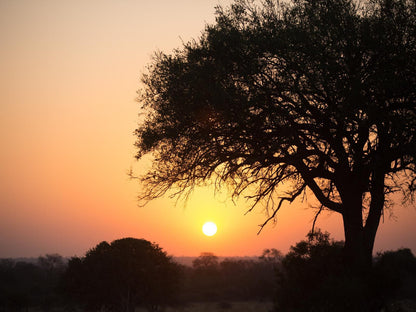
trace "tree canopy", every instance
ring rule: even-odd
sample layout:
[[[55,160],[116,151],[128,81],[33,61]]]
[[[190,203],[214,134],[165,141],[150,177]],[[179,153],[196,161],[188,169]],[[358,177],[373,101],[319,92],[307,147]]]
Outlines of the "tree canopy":
[[[134,311],[136,306],[142,306],[151,311],[156,311],[159,306],[173,302],[179,278],[179,268],[166,254],[159,246],[143,239],[126,238],[113,241],[111,244],[103,241],[87,252],[84,258],[72,258],[69,262],[64,282],[65,290],[78,301],[90,308],[119,310],[126,311]]]
[[[139,99],[146,117],[136,131],[138,152],[137,159],[150,152],[153,156],[153,168],[141,178],[146,188],[143,198],[148,200],[164,195],[169,189],[181,195],[196,186],[215,180],[216,187],[229,186],[234,197],[244,193],[254,201],[253,206],[262,201],[269,206],[272,220],[284,202],[290,202],[305,193],[311,193],[320,203],[320,208],[342,213],[344,223],[346,258],[360,266],[370,261],[379,221],[391,193],[402,190],[408,198],[413,194],[416,186],[415,163],[416,141],[416,3],[411,0],[376,0],[361,2],[346,0],[294,0],[289,3],[267,0],[258,5],[254,1],[237,0],[228,8],[217,7],[215,24],[207,25],[201,36],[169,54],[157,53],[142,79],[143,83]]]

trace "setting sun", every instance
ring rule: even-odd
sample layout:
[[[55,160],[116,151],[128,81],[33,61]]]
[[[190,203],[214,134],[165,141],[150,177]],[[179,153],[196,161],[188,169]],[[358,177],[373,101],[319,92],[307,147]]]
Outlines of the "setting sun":
[[[203,233],[207,236],[211,236],[215,235],[217,231],[217,227],[215,223],[211,222],[207,222],[203,225],[202,229]]]

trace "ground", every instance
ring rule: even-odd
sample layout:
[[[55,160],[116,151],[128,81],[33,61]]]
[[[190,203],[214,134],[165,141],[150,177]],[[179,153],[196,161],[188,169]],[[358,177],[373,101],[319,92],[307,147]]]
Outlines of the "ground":
[[[254,301],[242,302],[227,302],[207,302],[191,303],[183,307],[172,308],[170,307],[166,308],[165,312],[268,312],[272,310],[273,306],[273,302],[258,302]],[[136,309],[136,312],[144,312],[144,310]]]

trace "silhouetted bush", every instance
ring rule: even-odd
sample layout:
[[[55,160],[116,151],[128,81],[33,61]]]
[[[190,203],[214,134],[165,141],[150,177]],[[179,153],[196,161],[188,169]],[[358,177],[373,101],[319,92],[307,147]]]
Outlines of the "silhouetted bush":
[[[383,280],[388,286],[390,291],[389,296],[390,300],[396,300],[411,299],[416,300],[416,259],[410,249],[405,248],[394,251],[387,251],[383,253],[379,253],[375,261],[375,271],[384,276]]]
[[[380,254],[372,270],[361,275],[357,274],[346,269],[343,262],[343,242],[331,240],[328,233],[318,231],[314,234],[309,234],[307,240],[302,241],[291,247],[290,252],[283,258],[281,267],[277,273],[277,290],[275,306],[276,311],[338,311],[342,312],[361,311],[379,311],[398,299],[410,299],[415,298],[416,274],[415,258],[408,249]]]

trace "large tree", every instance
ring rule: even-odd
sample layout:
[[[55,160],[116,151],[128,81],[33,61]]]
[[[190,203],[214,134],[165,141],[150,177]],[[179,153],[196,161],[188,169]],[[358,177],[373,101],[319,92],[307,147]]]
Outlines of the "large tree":
[[[259,5],[252,1],[238,0],[228,8],[217,7],[215,24],[207,25],[202,35],[171,54],[157,53],[142,80],[144,85],[139,97],[145,117],[136,131],[138,152],[137,159],[150,152],[153,156],[153,168],[141,177],[146,188],[143,198],[149,200],[163,195],[169,190],[182,194],[196,186],[214,180],[218,188],[225,184],[231,188],[234,197],[244,193],[253,199],[254,206],[263,201],[268,205],[272,219],[283,204],[309,193],[313,194],[322,208],[340,213],[343,217],[346,262],[353,268],[364,268],[370,265],[376,232],[390,194],[397,191],[412,195],[415,189],[416,113],[416,5],[414,0],[384,0],[362,1],[340,0],[294,0],[290,3],[266,0]]]

